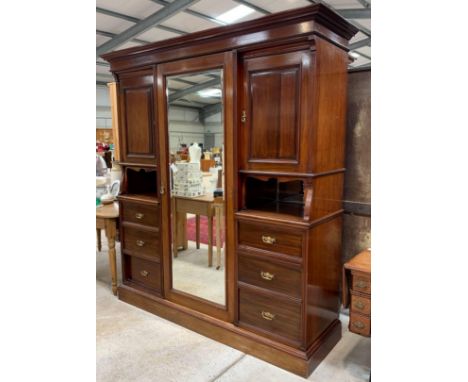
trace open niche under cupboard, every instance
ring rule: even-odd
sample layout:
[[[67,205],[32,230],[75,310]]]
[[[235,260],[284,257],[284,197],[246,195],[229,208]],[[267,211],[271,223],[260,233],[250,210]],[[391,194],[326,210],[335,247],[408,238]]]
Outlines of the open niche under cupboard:
[[[148,45],[105,54],[103,58],[110,63],[118,88],[121,164],[124,176],[120,198],[123,282],[117,291],[120,299],[300,375],[307,377],[340,339],[339,301],[343,179],[344,174],[346,95],[348,55],[348,41],[358,30],[325,6],[319,4],[276,14],[251,21],[204,31]]]

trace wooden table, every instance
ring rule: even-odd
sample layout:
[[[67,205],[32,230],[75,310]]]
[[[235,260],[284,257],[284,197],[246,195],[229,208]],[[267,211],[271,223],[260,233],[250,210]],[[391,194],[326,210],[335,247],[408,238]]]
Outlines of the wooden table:
[[[365,250],[354,257],[343,265],[343,304],[345,308],[350,304],[350,310],[349,331],[365,336],[370,336],[371,332],[371,250]]]
[[[96,225],[98,246],[98,250],[101,251],[101,229],[105,230],[108,243],[108,252],[110,269],[112,281],[112,290],[114,295],[117,295],[117,273],[116,260],[115,241],[117,220],[119,216],[118,202],[113,203],[96,208]]]
[[[216,269],[220,269],[221,255],[221,232],[223,219],[221,217],[224,213],[224,203],[222,198],[215,198],[209,195],[195,197],[190,197],[172,196],[172,207],[176,220],[173,229],[174,240],[173,251],[174,258],[178,256],[178,248],[187,249],[188,243],[186,229],[187,213],[196,214],[196,248],[200,249],[200,214],[208,217],[208,267],[212,266],[213,251],[212,247],[213,241],[213,216],[216,216],[216,233],[217,255],[217,265]]]

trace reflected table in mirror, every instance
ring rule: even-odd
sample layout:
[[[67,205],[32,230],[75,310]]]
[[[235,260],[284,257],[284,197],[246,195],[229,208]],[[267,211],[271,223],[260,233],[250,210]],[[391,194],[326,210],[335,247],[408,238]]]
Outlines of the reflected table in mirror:
[[[172,201],[175,220],[173,236],[174,237],[173,254],[176,259],[180,248],[185,251],[188,247],[187,228],[187,214],[195,214],[196,230],[195,236],[196,238],[196,248],[200,249],[200,216],[206,216],[208,221],[208,266],[212,268],[213,258],[213,217],[215,217],[216,247],[216,270],[220,269],[221,265],[221,256],[222,242],[221,233],[223,230],[224,202],[222,197],[215,197],[207,195],[196,197],[189,197],[173,196]]]

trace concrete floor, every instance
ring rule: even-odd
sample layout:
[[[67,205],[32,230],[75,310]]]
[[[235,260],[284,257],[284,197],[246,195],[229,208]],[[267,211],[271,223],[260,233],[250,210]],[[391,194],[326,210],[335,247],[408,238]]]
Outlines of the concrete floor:
[[[96,252],[97,259],[96,266],[96,381],[101,382],[125,382],[130,381],[147,382],[239,382],[298,382],[306,380],[272,365],[191,331],[159,317],[120,301],[111,292],[107,253],[107,244],[104,235],[102,252]],[[370,339],[359,336],[347,331],[347,316],[342,316],[343,336],[341,340],[307,380],[316,382],[347,382],[368,381],[370,368]],[[120,279],[120,260],[118,255],[118,267]],[[117,253],[120,254],[120,247],[117,243]]]

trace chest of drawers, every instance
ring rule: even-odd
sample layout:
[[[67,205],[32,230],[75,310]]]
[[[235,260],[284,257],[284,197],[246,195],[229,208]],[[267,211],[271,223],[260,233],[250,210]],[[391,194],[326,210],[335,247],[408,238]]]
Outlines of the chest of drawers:
[[[349,331],[365,336],[371,336],[371,253],[369,249],[360,253],[343,265],[343,305],[350,308]]]

